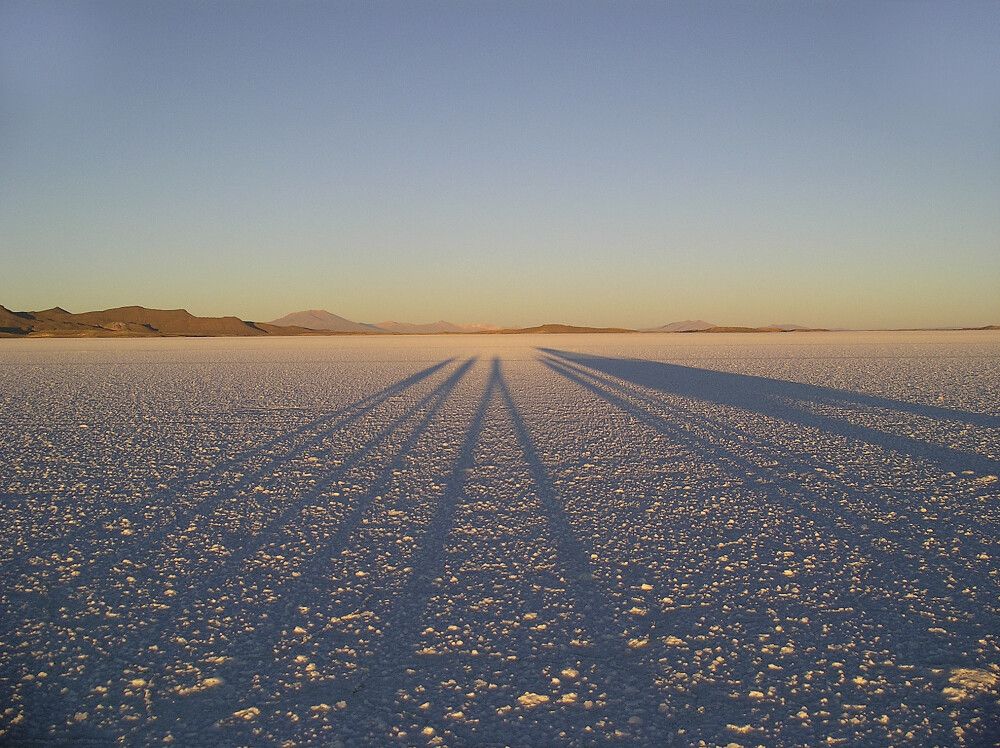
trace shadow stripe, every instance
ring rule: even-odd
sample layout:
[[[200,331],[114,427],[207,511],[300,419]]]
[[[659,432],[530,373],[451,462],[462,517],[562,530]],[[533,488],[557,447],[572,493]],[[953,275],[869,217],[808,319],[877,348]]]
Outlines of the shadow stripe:
[[[638,712],[647,719],[658,718],[659,692],[654,674],[647,661],[639,652],[628,648],[622,638],[623,627],[617,623],[613,602],[594,580],[590,561],[581,544],[548,476],[548,472],[536,449],[527,426],[514,401],[497,359],[493,359],[497,386],[510,417],[549,526],[558,556],[567,570],[575,572],[576,590],[574,597],[582,604],[581,612],[588,627],[593,629],[595,642],[612,642],[600,655],[604,679],[608,684],[608,701],[614,703],[621,717],[620,728],[627,729],[627,719]],[[640,700],[625,703],[619,695],[621,684],[638,681]],[[642,730],[656,726],[645,722]],[[607,677],[612,668],[614,672],[614,678]]]
[[[392,484],[395,470],[402,468],[419,440],[457,386],[475,364],[474,356],[461,364],[438,389],[434,394],[436,400],[414,428],[396,454],[395,458],[381,473],[375,482],[358,501],[349,514],[300,571],[300,578],[285,577],[281,586],[270,586],[272,593],[279,595],[279,599],[269,604],[263,611],[269,614],[247,637],[257,640],[264,638],[275,640],[280,638],[280,629],[294,618],[293,612],[300,605],[309,600],[317,581],[316,576],[320,574],[331,558],[345,548],[352,535],[360,526],[365,515],[377,497],[383,494]],[[293,694],[286,694],[282,703],[287,709],[290,699],[300,700],[316,697],[308,703],[339,700],[340,696],[332,697],[327,686],[321,687],[319,694],[307,684]],[[199,712],[199,721],[206,730],[222,719],[231,716],[232,711],[238,707],[234,704],[224,704],[220,710],[210,711],[205,707]],[[235,690],[242,695],[243,690],[237,683]],[[239,650],[241,644],[235,643],[232,648]],[[284,610],[284,614],[278,614],[275,609]]]
[[[207,576],[199,579],[197,587],[189,588],[186,596],[172,600],[174,605],[182,605],[202,590],[210,590],[222,583],[233,573],[234,568],[244,563],[267,545],[268,541],[290,523],[300,511],[321,495],[330,485],[364,460],[380,445],[429,403],[436,401],[436,406],[440,405],[472,364],[467,361],[423,398],[394,419],[355,451],[339,465],[335,467],[305,495],[281,508],[277,515],[257,534],[248,538],[238,554],[234,554],[214,570],[207,570]],[[425,416],[418,429],[426,425],[429,419]],[[148,577],[154,581],[159,575],[153,574]],[[407,439],[401,451],[406,452]],[[431,415],[436,411],[436,407],[430,411]]]
[[[422,624],[422,615],[428,601],[433,595],[433,580],[441,575],[446,559],[445,548],[458,506],[463,499],[466,474],[475,464],[475,449],[481,437],[489,405],[497,386],[495,372],[491,371],[482,396],[475,411],[435,512],[416,552],[408,564],[413,567],[413,572],[382,623],[383,636],[378,643],[365,680],[355,689],[369,708],[369,718],[377,718],[389,712],[395,702],[395,685],[401,681],[395,675],[408,666],[413,654],[408,647],[417,640]]]
[[[124,518],[131,524],[139,522],[145,512],[158,501],[168,499],[183,489],[232,469],[283,442],[318,428],[324,429],[307,441],[282,455],[267,458],[264,466],[242,476],[228,490],[235,491],[258,479],[283,461],[293,457],[350,422],[356,420],[379,404],[403,392],[444,367],[454,359],[450,358],[424,369],[380,391],[364,397],[347,406],[282,435],[271,439],[263,444],[193,475],[176,480],[147,499],[128,505],[128,510],[113,518],[120,523]],[[9,564],[17,571],[23,571],[25,562],[31,558],[65,551],[68,545],[78,541],[112,518],[106,517],[64,536],[46,541],[43,545],[21,550],[15,549],[11,556],[0,562],[0,568]],[[211,495],[185,509],[184,519],[192,516],[213,500]],[[184,520],[168,520],[167,525],[179,526]],[[129,536],[137,538],[134,543],[151,536]],[[326,427],[332,421],[337,421],[332,426]]]
[[[997,474],[1000,470],[1000,462],[976,453],[944,447],[914,438],[881,431],[786,405],[781,398],[818,402],[815,391],[823,388],[747,375],[739,375],[636,359],[615,359],[573,354],[553,349],[539,348],[547,355],[641,385],[654,390],[743,409],[783,421],[813,428],[873,445],[917,459],[934,462],[944,469],[957,473],[970,469],[985,474]],[[976,426],[1000,427],[1000,419],[983,415],[983,419],[968,421]],[[927,416],[930,410],[917,412],[910,409],[895,408],[904,412]],[[844,398],[853,394],[834,390]]]
[[[702,440],[671,428],[664,423],[664,419],[646,412],[615,395],[577,376],[561,363],[545,360],[546,365],[566,378],[593,392],[597,396],[660,433],[686,439],[695,451],[703,451],[702,446],[714,452],[717,459],[724,453],[723,459],[745,474],[763,478],[766,484],[771,481],[763,470],[742,458],[710,444],[701,444]],[[918,644],[926,637],[926,626],[917,620],[911,620],[902,615],[898,600],[873,596],[867,589],[856,594],[864,595],[866,614],[899,624],[897,634],[896,651],[918,661],[923,661],[928,668],[944,664],[930,658],[930,653]],[[855,531],[848,530],[855,542],[844,537],[845,529],[818,515],[815,510],[803,513],[804,506],[792,506],[784,499],[767,492],[766,499],[770,504],[785,508],[821,529],[832,531],[832,535],[869,558],[877,558],[886,552],[871,545],[869,540]],[[888,574],[884,565],[873,562],[867,569],[869,575],[880,580],[885,590],[895,589],[901,577]],[[907,567],[906,575],[921,574],[918,570]],[[979,628],[980,624],[973,620],[966,624]],[[920,617],[914,612],[915,619]]]
[[[758,457],[773,460],[786,467],[792,468],[854,499],[862,506],[867,506],[866,496],[862,489],[825,474],[817,472],[815,468],[820,465],[830,470],[840,470],[844,468],[842,464],[816,456],[814,463],[808,461],[813,455],[804,456],[801,450],[796,451],[779,445],[770,446],[757,435],[745,429],[725,424],[717,417],[709,417],[660,400],[644,391],[643,386],[606,374],[598,374],[579,366],[558,362],[580,375],[635,399],[666,414],[679,417],[702,428],[718,438],[730,444],[741,443],[736,436],[755,442]],[[993,553],[995,545],[983,543],[980,539],[968,539],[967,532],[982,532],[982,528],[961,524],[957,525],[949,518],[941,519],[942,524],[955,535],[961,535],[963,544],[969,551]],[[891,501],[902,501],[899,497],[884,491],[884,496]],[[901,512],[913,508],[905,505],[898,507]],[[781,475],[781,479],[790,480],[789,476]],[[802,487],[814,493],[817,489]],[[854,468],[852,472],[856,475],[860,469]]]

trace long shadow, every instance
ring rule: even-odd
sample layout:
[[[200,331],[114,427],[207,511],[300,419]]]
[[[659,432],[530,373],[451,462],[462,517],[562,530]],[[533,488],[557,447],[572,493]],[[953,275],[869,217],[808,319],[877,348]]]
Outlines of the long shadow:
[[[551,369],[664,435],[687,443],[688,447],[711,461],[713,452],[757,482],[755,497],[764,492],[764,501],[789,509],[820,529],[830,531],[823,534],[869,559],[866,574],[878,591],[874,594],[870,586],[839,590],[832,589],[843,604],[852,607],[866,620],[880,623],[880,632],[874,641],[881,642],[903,660],[933,673],[935,669],[959,666],[985,667],[988,655],[973,643],[992,630],[996,616],[995,599],[989,590],[979,597],[980,603],[969,602],[955,592],[942,591],[938,582],[938,591],[952,602],[959,600],[958,619],[948,612],[946,626],[952,637],[950,641],[928,635],[926,610],[918,610],[901,598],[900,583],[911,579],[933,591],[936,585],[923,571],[905,563],[897,567],[881,560],[884,553],[853,527],[847,529],[816,515],[818,507],[786,506],[789,502],[773,495],[773,481],[769,480],[765,471],[703,439],[699,439],[664,417],[657,417],[594,384],[597,376],[580,377],[580,372],[559,361],[543,361]],[[940,712],[934,712],[935,729],[945,735],[955,725]],[[935,615],[932,620],[942,620],[939,600],[927,600],[924,592],[918,590],[918,598],[930,604]],[[972,583],[973,587],[986,582],[985,576],[978,576]],[[995,735],[996,731],[987,727],[979,735]],[[830,689],[837,692],[842,684],[830,682]],[[995,715],[988,720],[992,726],[1000,723]],[[814,617],[822,617],[821,610],[814,610]],[[972,605],[970,609],[960,610],[966,604]]]
[[[455,515],[464,495],[464,486],[468,473],[475,465],[475,449],[482,435],[490,402],[498,386],[496,370],[491,370],[485,389],[472,418],[437,507],[416,551],[408,564],[413,570],[382,625],[384,632],[364,680],[359,687],[361,698],[370,706],[372,715],[382,716],[390,711],[395,700],[398,676],[409,663],[411,653],[407,647],[417,640],[423,625],[421,613],[434,593],[434,580],[442,575],[446,562],[445,546],[454,524]]]
[[[335,430],[354,421],[379,404],[403,392],[451,363],[455,359],[449,358],[417,372],[377,392],[359,399],[344,407],[315,419],[292,430],[271,438],[263,443],[201,471],[174,479],[149,496],[126,506],[114,519],[125,526],[140,527],[145,514],[161,502],[171,503],[174,496],[184,489],[228,472],[249,462],[281,444],[311,432],[317,432],[305,442],[280,455],[267,456],[263,465],[256,470],[243,474],[228,490],[236,491],[262,476],[277,465],[299,454],[320,441]],[[0,561],[0,567],[10,564],[23,571],[28,560],[36,557],[65,552],[72,543],[91,533],[111,518],[103,517],[63,535],[25,549],[13,549],[11,555]],[[214,496],[210,495],[185,509],[185,517],[192,516],[212,501]],[[139,534],[122,538],[135,537],[133,543],[150,538]],[[178,526],[182,520],[174,521],[174,526]]]
[[[434,390],[390,423],[371,439],[367,446],[354,454],[321,482],[316,484],[309,494],[283,508],[279,515],[268,527],[267,534],[262,533],[252,542],[247,544],[239,555],[239,559],[226,564],[231,568],[244,562],[267,546],[270,539],[286,527],[295,516],[312,503],[337,479],[368,456],[376,446],[397,430],[409,419],[426,407],[427,411],[398,450],[392,463],[381,471],[380,476],[338,528],[337,533],[327,541],[327,548],[339,548],[344,546],[350,535],[357,527],[373,499],[390,480],[393,472],[413,448],[416,442],[458,384],[473,366],[476,360],[474,356],[464,362]],[[211,578],[220,582],[229,574],[224,570]],[[211,582],[205,588],[212,588]]]
[[[472,366],[474,360],[470,359],[457,368],[450,376],[420,400],[387,424],[342,462],[334,467],[303,496],[282,506],[276,516],[270,520],[266,528],[251,538],[245,538],[237,553],[233,554],[218,566],[205,572],[180,600],[174,599],[175,605],[189,599],[194,600],[204,591],[224,582],[228,576],[264,547],[305,508],[322,496],[323,492],[351,469],[364,461],[389,437],[430,403],[435,403],[423,420],[419,428],[423,428],[458,382]],[[105,563],[93,569],[91,576],[106,577],[114,564]],[[226,546],[239,542],[239,538],[220,538]],[[157,576],[154,569],[148,581],[153,581]],[[140,573],[136,569],[132,575]]]
[[[347,547],[352,536],[359,529],[366,514],[376,500],[392,487],[397,472],[405,466],[406,460],[449,396],[475,362],[473,357],[457,370],[442,389],[440,396],[414,429],[398,452],[394,461],[381,472],[377,480],[338,526],[336,532],[327,539],[296,578],[285,577],[280,586],[271,585],[270,589],[281,598],[267,607],[269,615],[250,633],[242,636],[258,642],[262,639],[277,642],[287,621],[295,619],[294,611],[315,593],[315,579],[323,573],[332,558]],[[415,570],[400,598],[407,601],[416,595],[413,575],[417,574],[421,561],[441,551],[450,525],[448,510],[443,499],[422,542],[420,556],[408,562]],[[291,708],[289,698],[303,708],[313,703],[336,701],[344,697],[353,697],[359,687],[352,681],[344,680],[334,695],[328,682],[320,685],[306,684],[282,700],[282,708]],[[232,713],[233,704],[225,704],[217,711],[202,709],[198,715],[198,720],[207,730]],[[482,415],[474,419],[466,440],[466,446],[471,442],[470,454],[476,443],[485,417],[485,407],[481,405]],[[451,475],[464,475],[465,468],[472,465],[470,456],[467,465],[461,462],[466,451],[464,446]],[[439,523],[448,523],[443,532],[427,537]],[[448,498],[452,483],[447,483],[443,496]],[[404,614],[408,609],[403,603],[401,620],[410,621]],[[274,614],[274,608],[285,609],[286,615]],[[237,640],[232,647],[237,651],[242,647]],[[235,693],[241,692],[240,684],[236,684]],[[399,624],[386,623],[386,629]],[[451,515],[458,502],[454,499]],[[488,391],[484,401],[488,403]]]
[[[874,407],[930,418],[951,420],[982,427],[1000,428],[1000,417],[945,408],[908,403],[841,390],[755,376],[736,374],[643,360],[605,357],[540,347],[542,353],[658,391],[742,409],[777,419],[875,445],[887,450],[935,462],[943,468],[958,473],[969,469],[985,474],[1000,472],[1000,462],[978,454],[939,446],[914,438],[884,432],[790,406],[784,401],[793,400],[818,404],[838,401],[853,406]]]
[[[211,513],[228,498],[232,497],[288,460],[293,459],[338,431],[346,428],[364,417],[380,404],[401,393],[445,366],[453,359],[448,359],[361,400],[331,415],[324,430],[280,455],[268,457],[263,467],[243,475],[227,489],[208,494],[190,505],[179,505],[170,520],[146,533],[139,532],[119,538],[110,554],[94,554],[89,556],[90,564],[82,569],[80,575],[72,581],[78,587],[83,580],[97,572],[102,572],[134,553],[144,554],[148,548],[163,542],[170,534],[197,515]],[[26,562],[39,555],[37,551],[22,555],[19,572],[31,571]],[[145,504],[124,516],[138,519],[150,505]],[[53,552],[63,551],[64,540],[51,542]],[[92,544],[107,541],[107,536],[92,539]]]
[[[673,425],[680,420],[695,426],[719,441],[732,445],[737,443],[753,449],[759,458],[772,460],[786,470],[794,471],[828,487],[842,496],[851,499],[857,507],[873,510],[872,495],[869,491],[816,471],[817,461],[776,445],[768,446],[759,435],[734,426],[724,425],[706,416],[668,404],[642,390],[640,386],[631,384],[627,387],[610,375],[600,375],[592,371],[554,359],[549,360],[603,387],[639,401],[669,418],[665,422]],[[926,552],[921,543],[914,538],[903,535],[899,528],[903,524],[918,535],[926,528],[910,523],[907,517],[899,517],[889,524],[859,517],[850,520],[852,526],[868,531],[884,532],[899,544],[915,543],[913,554],[919,557]],[[982,535],[983,529],[956,522],[952,516],[937,520],[936,530],[946,530],[952,538],[961,537],[961,542],[967,553],[994,552],[994,543],[985,543],[974,535]],[[813,492],[817,490],[783,472],[775,477],[786,483],[795,483],[804,490]],[[693,436],[690,430],[673,428],[678,438],[690,440]],[[716,441],[701,439],[702,449],[707,446],[718,448]],[[904,505],[896,507],[903,513],[912,510],[912,506]],[[842,466],[827,462],[827,467],[841,469]],[[940,559],[945,565],[949,565],[948,559]],[[869,522],[874,526],[869,528],[865,522]],[[847,523],[846,516],[840,520]]]
[[[469,471],[475,464],[474,453],[483,431],[489,406],[494,394],[498,394],[508,412],[545,514],[560,565],[569,577],[576,577],[576,589],[570,591],[577,609],[594,635],[595,644],[588,658],[595,660],[608,684],[608,699],[622,727],[635,712],[656,716],[659,701],[655,678],[651,665],[626,646],[610,603],[593,578],[591,565],[560,504],[523,419],[511,395],[498,359],[494,359],[484,391],[436,510],[417,552],[408,563],[414,570],[381,627],[385,632],[364,680],[350,691],[331,696],[329,684],[303,689],[295,695],[303,704],[340,697],[361,698],[368,707],[370,717],[385,717],[395,702],[400,672],[412,665],[410,647],[418,640],[425,621],[418,613],[435,594],[434,581],[445,573],[447,539],[454,526],[456,512],[462,500]],[[616,685],[639,684],[639,696],[617,698],[622,689],[609,685],[617,677]],[[652,723],[632,732],[657,729]]]
[[[546,468],[539,455],[526,424],[511,394],[498,359],[494,359],[493,370],[499,392],[508,412],[551,531],[557,554],[564,568],[576,578],[575,597],[588,626],[593,630],[595,642],[606,642],[610,645],[595,653],[602,666],[616,674],[616,685],[609,684],[609,701],[616,702],[616,711],[623,716],[621,726],[625,724],[631,714],[658,715],[659,693],[654,672],[648,661],[636,650],[628,649],[621,634],[623,627],[617,623],[613,604],[594,580],[591,563],[554,489]],[[630,681],[639,686],[638,695],[625,703],[617,696],[622,690],[619,686]],[[611,680],[605,671],[605,681]]]
[[[867,533],[849,519],[839,516],[833,519],[819,513],[816,507],[803,506],[766,490],[766,485],[775,483],[767,471],[751,462],[744,457],[682,429],[673,426],[663,417],[654,415],[584,377],[558,361],[542,360],[549,368],[662,434],[681,441],[697,454],[703,455],[706,460],[719,460],[732,466],[739,474],[756,480],[759,488],[766,491],[766,497],[769,502],[806,517],[809,522],[823,530],[825,535],[837,538],[848,545],[860,549],[866,557],[876,559],[886,554],[885,550],[874,545]],[[907,624],[911,635],[901,638],[901,650],[920,660],[930,656],[929,652],[919,650],[916,645],[927,630],[899,615],[898,601],[879,598],[866,593],[865,607],[870,613],[874,608],[884,613],[885,619]],[[957,599],[954,593],[944,589],[943,580],[932,578],[912,567],[905,567],[905,578],[919,580],[920,584],[953,602]],[[904,572],[893,574],[888,565],[873,563],[870,568],[870,574],[879,581],[881,589],[890,591],[898,588]],[[967,614],[965,623],[973,629],[979,629],[974,616],[975,611],[970,611],[973,615]]]
[[[424,407],[429,406],[395,454],[394,459],[380,472],[376,481],[359,499],[331,536],[316,551],[297,577],[284,576],[280,583],[267,585],[274,598],[260,607],[256,624],[249,633],[236,632],[228,651],[257,650],[261,647],[250,647],[242,640],[278,639],[294,608],[310,600],[309,592],[316,575],[321,573],[333,555],[343,549],[373,503],[391,484],[395,472],[405,464],[406,459],[448,398],[476,361],[472,358],[462,364],[443,382],[405,415],[396,419],[394,428],[386,427],[373,441],[386,436]],[[87,680],[97,683],[110,682],[122,674],[122,662],[133,665],[154,664],[142,661],[150,657],[150,646],[156,644],[156,657],[169,661],[197,661],[185,650],[191,643],[182,647],[156,622],[145,621],[142,631],[130,628],[119,646],[129,654],[114,659],[91,657],[97,661]],[[187,609],[214,589],[222,588],[257,551],[265,547],[268,539],[294,518],[298,510],[322,492],[322,486],[318,486],[281,515],[286,521],[280,526],[271,526],[259,541],[248,545],[238,557],[230,558],[224,566],[183,590],[183,595],[172,600],[172,609]],[[209,729],[233,711],[233,704],[226,700],[215,708],[195,697],[157,695],[157,709],[182,722],[193,717],[198,729]],[[227,679],[227,690],[238,698],[248,684],[242,681],[255,676],[252,670]],[[256,582],[247,575],[240,580],[249,590]],[[335,472],[334,480],[347,467],[342,465]],[[213,652],[218,649],[218,642],[207,646]],[[163,728],[178,727],[177,723],[170,723]],[[284,609],[290,611],[286,616],[280,612]],[[361,460],[351,458],[352,465]]]

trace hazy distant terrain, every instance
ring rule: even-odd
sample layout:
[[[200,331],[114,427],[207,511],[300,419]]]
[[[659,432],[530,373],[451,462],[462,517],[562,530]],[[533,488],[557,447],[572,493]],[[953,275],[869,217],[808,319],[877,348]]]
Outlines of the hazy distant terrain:
[[[373,333],[384,332],[374,325],[356,322],[324,310],[317,309],[291,313],[269,323],[276,326],[293,326],[316,330],[321,330],[339,332],[362,332]]]
[[[653,333],[770,333],[827,331],[795,324],[778,324],[759,327],[718,325],[700,320],[688,320],[640,330],[618,327],[599,327],[549,323],[525,327],[506,327],[490,324],[445,322],[419,323],[388,321],[372,324],[353,321],[325,310],[315,309],[291,313],[267,323],[242,320],[234,316],[216,317],[199,317],[183,309],[162,310],[136,306],[120,307],[93,312],[71,313],[59,307],[41,311],[12,311],[0,304],[0,337],[239,337],[337,335],[379,335],[492,334],[567,334],[648,332]],[[964,329],[987,330],[1000,329],[996,324]]]
[[[696,332],[708,330],[718,326],[713,323],[702,320],[684,320],[667,324],[653,328],[649,328],[649,332]]]
[[[180,339],[0,341],[0,744],[349,745],[585,745],[632,740],[655,745],[992,745],[1000,731],[1000,481],[1000,336],[994,333],[839,333],[748,336],[692,333],[681,335],[363,336],[188,340]]]

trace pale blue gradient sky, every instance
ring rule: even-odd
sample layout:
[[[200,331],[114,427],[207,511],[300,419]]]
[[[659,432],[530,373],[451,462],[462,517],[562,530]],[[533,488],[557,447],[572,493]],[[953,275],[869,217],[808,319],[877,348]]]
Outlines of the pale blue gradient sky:
[[[521,325],[548,321],[645,326],[693,316],[724,323],[794,322],[828,326],[972,325],[1000,321],[1000,3],[625,3],[24,2],[1,0],[0,13],[0,303],[19,310],[61,305],[75,311],[133,303],[264,320],[313,306],[365,321],[447,319]]]

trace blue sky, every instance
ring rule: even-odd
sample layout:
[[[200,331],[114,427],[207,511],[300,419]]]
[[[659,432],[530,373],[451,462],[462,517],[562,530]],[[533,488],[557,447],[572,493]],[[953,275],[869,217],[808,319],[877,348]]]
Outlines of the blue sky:
[[[795,322],[828,326],[890,326],[1000,323],[1000,3],[625,3],[2,2],[0,12],[0,304],[21,310],[61,305],[75,311],[134,303],[263,320],[313,306],[365,321],[448,319],[522,325],[549,321],[644,326],[695,316],[725,323]]]

